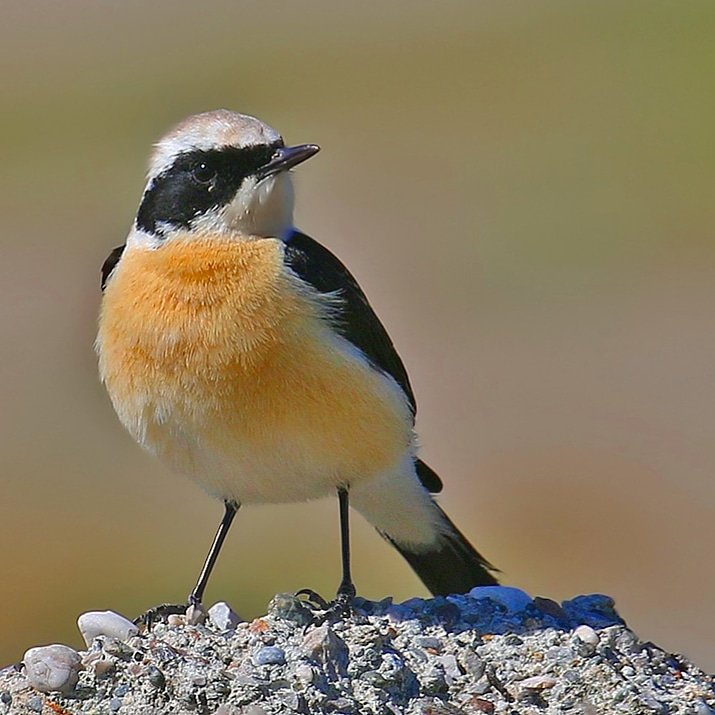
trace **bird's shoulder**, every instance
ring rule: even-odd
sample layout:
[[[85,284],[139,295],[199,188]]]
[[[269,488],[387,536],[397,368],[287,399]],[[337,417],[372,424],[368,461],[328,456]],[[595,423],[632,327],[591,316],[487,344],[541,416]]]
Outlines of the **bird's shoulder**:
[[[127,245],[124,244],[114,248],[104,262],[101,268],[101,289],[103,292],[112,273],[119,261]]]
[[[374,367],[390,375],[402,389],[409,401],[413,414],[416,410],[416,402],[405,367],[388,334],[353,275],[335,255],[314,239],[299,231],[295,231],[289,236],[285,246],[285,261],[292,271],[319,293],[336,293],[340,299],[336,328],[344,337],[364,354]]]

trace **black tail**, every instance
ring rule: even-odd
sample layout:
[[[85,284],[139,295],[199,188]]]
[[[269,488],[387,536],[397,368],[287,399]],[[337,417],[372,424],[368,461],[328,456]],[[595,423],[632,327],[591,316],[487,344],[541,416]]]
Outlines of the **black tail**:
[[[496,569],[485,558],[480,555],[451,521],[440,507],[434,503],[444,520],[444,530],[432,549],[427,551],[415,552],[384,535],[402,555],[434,596],[465,593],[475,586],[497,585],[499,581],[489,572]]]

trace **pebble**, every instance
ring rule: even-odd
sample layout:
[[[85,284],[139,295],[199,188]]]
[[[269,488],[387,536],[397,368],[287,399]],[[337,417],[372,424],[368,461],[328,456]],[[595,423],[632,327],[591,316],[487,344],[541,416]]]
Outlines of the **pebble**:
[[[122,700],[116,697],[111,699],[109,704],[109,708],[111,712],[116,712],[121,708],[122,704]]]
[[[128,683],[123,683],[114,688],[113,693],[114,696],[120,698],[127,694],[129,691],[130,687]]]
[[[213,713],[213,715],[265,715],[265,711],[261,708],[254,706],[247,709],[240,709],[228,704],[221,704]]]
[[[306,655],[320,663],[324,664],[333,663],[340,664],[344,666],[347,662],[348,654],[347,647],[344,641],[326,624],[315,628],[307,633],[302,642],[302,648]]]
[[[35,689],[45,693],[56,691],[66,694],[72,691],[77,682],[82,665],[79,653],[68,646],[57,644],[28,649],[23,657],[26,678]]]
[[[416,644],[425,649],[432,649],[436,651],[441,651],[443,647],[442,641],[438,638],[430,636],[422,636],[415,639]]]
[[[284,665],[286,661],[285,658],[285,653],[282,648],[274,646],[265,646],[258,649],[253,655],[252,660],[255,665]]]
[[[444,670],[446,681],[448,685],[452,685],[453,681],[461,676],[462,672],[459,667],[456,657],[452,654],[447,654],[439,657],[438,660],[441,664]]]
[[[578,626],[573,632],[574,636],[583,643],[593,646],[597,646],[599,642],[599,637],[596,631],[590,626],[584,624]]]
[[[205,608],[200,602],[196,604],[190,604],[187,608],[185,616],[186,622],[189,625],[202,625],[206,620],[207,616],[207,612]]]
[[[157,666],[149,665],[146,671],[146,676],[150,683],[155,689],[160,690],[166,686],[166,680],[162,671]]]
[[[462,658],[462,663],[465,669],[474,680],[481,678],[485,670],[485,663],[474,651],[467,651]]]
[[[79,629],[87,646],[91,645],[95,638],[99,636],[107,636],[115,638],[121,641],[125,641],[139,632],[137,626],[125,617],[110,610],[86,612],[79,616],[77,623]]]
[[[233,611],[231,607],[225,602],[221,601],[214,604],[208,610],[208,616],[210,624],[219,631],[223,631],[235,629],[242,621],[239,615]]]
[[[522,590],[514,587],[498,586],[483,586],[472,588],[468,595],[475,600],[490,599],[499,603],[506,608],[509,613],[517,613],[524,610],[528,605],[532,603],[532,598]]]
[[[273,597],[268,606],[268,613],[272,616],[290,621],[297,624],[306,625],[313,620],[313,615],[310,609],[298,598],[292,594],[286,593],[280,593]]]
[[[520,681],[519,685],[528,690],[542,690],[552,688],[557,682],[557,680],[549,676],[541,675],[533,676]]]
[[[472,697],[469,702],[469,703],[476,711],[486,713],[490,715],[495,712],[495,706],[491,701],[477,697]]]
[[[27,699],[26,703],[29,709],[35,712],[41,713],[43,709],[43,703],[42,699],[38,696],[34,696]]]
[[[295,669],[295,675],[299,682],[304,685],[308,685],[314,681],[315,675],[313,668],[307,664],[299,664]]]

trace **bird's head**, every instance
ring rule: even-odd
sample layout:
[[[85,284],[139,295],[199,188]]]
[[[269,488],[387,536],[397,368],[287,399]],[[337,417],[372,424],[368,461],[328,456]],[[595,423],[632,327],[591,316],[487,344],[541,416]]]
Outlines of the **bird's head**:
[[[189,117],[169,132],[158,142],[150,162],[147,183],[137,215],[135,225],[136,232],[152,242],[161,242],[177,232],[191,232],[199,234],[236,233],[245,235],[281,237],[292,226],[293,192],[289,170],[316,153],[320,148],[312,144],[285,147],[282,137],[272,128],[254,117],[225,110],[217,110]]]

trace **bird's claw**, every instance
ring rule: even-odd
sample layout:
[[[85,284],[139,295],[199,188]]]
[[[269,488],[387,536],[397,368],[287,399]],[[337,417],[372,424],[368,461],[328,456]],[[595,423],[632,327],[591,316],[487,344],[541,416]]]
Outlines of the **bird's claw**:
[[[135,625],[143,626],[149,631],[156,623],[167,623],[175,625],[178,623],[189,625],[195,625],[203,623],[206,618],[206,611],[204,607],[200,602],[191,600],[186,604],[163,604],[152,608],[139,616],[133,621]],[[172,623],[175,617],[178,621]]]
[[[299,599],[314,612],[319,611],[326,611],[330,608],[331,604],[327,601],[319,594],[313,590],[308,588],[304,588],[295,593],[295,597]]]

